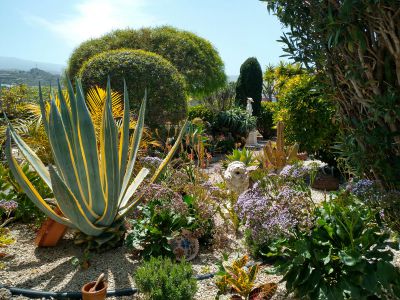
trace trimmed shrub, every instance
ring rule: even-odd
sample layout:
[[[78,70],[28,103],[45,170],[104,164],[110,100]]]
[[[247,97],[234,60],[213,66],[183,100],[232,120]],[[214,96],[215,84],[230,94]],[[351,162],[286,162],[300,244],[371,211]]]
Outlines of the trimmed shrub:
[[[146,88],[148,96],[148,106],[146,120],[146,125],[153,127],[158,127],[163,125],[167,122],[177,123],[185,118],[187,114],[187,107],[185,91],[185,83],[183,78],[172,64],[159,55],[141,50],[136,50],[123,49],[104,52],[93,57],[84,64],[79,74],[82,80],[82,86],[86,90],[94,86],[106,87],[108,75],[111,79],[111,85],[115,91],[123,93],[123,79],[126,80],[132,110],[138,110]]]
[[[275,109],[276,109],[277,103],[273,102],[262,102],[261,105],[261,109],[259,114],[257,118],[257,128],[260,133],[263,137],[267,139],[274,135],[275,131],[272,127],[273,127],[274,123],[273,117]]]
[[[316,88],[315,76],[302,75],[292,79],[291,89],[284,93],[278,102],[278,112],[277,110],[278,119],[285,123],[285,139],[290,143],[299,142],[301,151],[306,151],[310,153],[314,153],[323,150],[328,151],[335,141],[335,136],[338,128],[332,122],[335,112],[335,106],[331,101]]]
[[[236,105],[246,109],[247,99],[249,96],[254,100],[253,107],[253,115],[258,116],[260,112],[263,84],[263,75],[261,67],[258,61],[255,57],[250,57],[241,65],[239,78],[238,78],[236,86]]]
[[[151,257],[149,261],[145,261],[137,270],[134,276],[135,282],[140,290],[142,292],[151,300],[188,300],[193,299],[197,289],[197,281],[193,276],[193,272],[191,264],[186,262],[174,263],[168,258],[157,257],[157,258]]]
[[[213,111],[206,107],[202,105],[199,105],[190,107],[189,106],[188,113],[189,120],[192,120],[196,118],[199,118],[206,122],[212,123],[214,120],[216,115]]]
[[[160,55],[172,63],[185,78],[188,84],[188,90],[190,94],[198,96],[207,95],[225,85],[226,79],[223,62],[218,53],[211,43],[204,39],[192,33],[180,30],[167,26],[151,28],[117,30],[96,39],[92,39],[83,43],[74,51],[69,60],[68,72],[69,78],[75,78],[84,63],[92,57],[104,51],[120,49],[124,48],[129,49],[140,49],[156,53]]]

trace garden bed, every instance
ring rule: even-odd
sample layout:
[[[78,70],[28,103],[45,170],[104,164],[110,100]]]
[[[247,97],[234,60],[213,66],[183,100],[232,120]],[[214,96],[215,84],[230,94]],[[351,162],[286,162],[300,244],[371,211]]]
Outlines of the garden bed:
[[[108,252],[97,254],[90,259],[91,265],[86,271],[73,264],[74,257],[82,257],[82,249],[73,243],[72,236],[68,232],[56,247],[48,248],[37,248],[34,243],[35,231],[29,226],[21,224],[15,224],[10,228],[17,242],[6,249],[8,256],[5,260],[5,268],[0,271],[0,281],[3,285],[24,288],[28,288],[46,291],[79,291],[88,280],[96,278],[102,272],[106,273],[108,280],[109,290],[135,287],[132,274],[136,268],[140,265],[140,261],[135,256],[131,255],[125,245]],[[216,263],[221,259],[223,250],[228,251],[229,247],[236,250],[231,255],[246,253],[241,240],[236,240],[231,236],[226,249],[201,249],[200,254],[192,263],[196,274],[214,273],[217,269]],[[198,291],[195,299],[203,300],[214,299],[217,292],[214,280],[210,278],[198,282]],[[268,275],[261,271],[257,281],[261,283],[267,281],[279,282],[280,276]],[[271,299],[289,299],[284,296],[284,286],[281,284],[276,295]],[[117,298],[120,299],[132,299],[132,296]],[[140,299],[140,294],[135,297]]]

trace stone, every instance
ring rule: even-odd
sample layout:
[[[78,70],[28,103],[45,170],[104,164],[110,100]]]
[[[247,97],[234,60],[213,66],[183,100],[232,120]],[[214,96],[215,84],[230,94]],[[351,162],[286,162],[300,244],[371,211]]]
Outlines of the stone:
[[[227,186],[227,187],[230,191],[234,192],[239,195],[249,188],[249,172],[246,166],[243,162],[238,161],[234,161],[229,164],[225,172],[224,173],[224,178],[226,182]]]

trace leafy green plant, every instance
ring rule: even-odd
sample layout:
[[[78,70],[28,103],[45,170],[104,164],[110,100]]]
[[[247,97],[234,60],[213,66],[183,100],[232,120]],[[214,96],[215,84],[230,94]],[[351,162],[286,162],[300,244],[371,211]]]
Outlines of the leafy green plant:
[[[193,106],[189,107],[188,112],[188,119],[191,120],[198,118],[202,119],[205,122],[209,122],[211,125],[214,120],[215,116],[215,114],[212,110],[207,107],[203,105],[196,105],[198,106]]]
[[[134,275],[135,282],[141,292],[146,295],[147,299],[154,300],[188,300],[193,299],[197,289],[197,283],[195,278],[193,278],[193,272],[192,267],[188,262],[173,263],[170,258],[151,257],[149,261],[145,261],[136,271]]]
[[[218,263],[219,269],[215,282],[215,283],[219,290],[216,299],[219,299],[218,296],[233,292],[234,295],[246,300],[255,297],[250,298],[254,291],[256,278],[260,269],[260,265],[254,264],[248,267],[249,259],[246,255],[233,261],[232,264],[227,265],[227,257],[224,255],[224,261]],[[259,290],[263,297],[259,294],[260,299],[268,299],[274,295],[277,289],[277,283],[269,283],[271,284],[266,284]],[[237,300],[237,297],[233,298]]]
[[[179,196],[174,196],[167,192],[167,189],[161,186],[157,186],[153,185],[152,188],[160,190],[157,193],[159,198],[152,198],[146,205],[138,207],[139,215],[134,219],[130,220],[131,229],[126,238],[125,243],[131,250],[139,252],[141,256],[148,258],[152,256],[174,256],[169,241],[177,235],[181,234],[183,229],[189,230],[195,236],[199,238],[205,235],[209,235],[212,229],[213,225],[210,221],[202,218],[193,197],[187,196],[183,199]]]
[[[273,115],[275,111],[277,106],[275,102],[263,102],[262,101],[259,115],[257,117],[257,129],[261,134],[264,138],[271,138],[274,134],[274,130],[273,128],[274,124]]]
[[[282,281],[285,281],[288,293],[293,292],[302,299],[394,299],[400,292],[400,271],[391,262],[393,258],[393,253],[390,248],[395,246],[389,240],[389,234],[376,220],[377,216],[366,206],[360,203],[352,196],[342,192],[316,209],[315,214],[314,228],[309,232],[299,234],[279,247],[277,253],[285,259],[276,265],[275,271],[284,275]]]
[[[315,153],[322,150],[328,150],[333,145],[338,128],[332,121],[335,113],[335,108],[334,104],[328,95],[323,94],[319,88],[315,76],[305,74],[290,79],[294,83],[287,83],[287,87],[283,96],[279,98],[275,118],[285,122],[285,140],[289,143],[299,142],[301,151],[306,151],[309,153]]]
[[[227,111],[222,111],[217,114],[216,118],[212,127],[213,133],[214,135],[223,134],[230,134],[236,141],[243,142],[248,135],[250,131],[256,128],[256,118],[249,115],[247,111],[239,108],[234,108]]]
[[[148,169],[143,169],[139,172],[134,180],[130,183],[143,130],[146,105],[146,94],[142,103],[136,128],[130,147],[129,126],[129,105],[127,88],[125,84],[123,124],[118,131],[113,117],[111,107],[111,93],[110,80],[106,86],[108,95],[104,109],[102,128],[99,141],[97,141],[93,123],[86,105],[81,85],[79,84],[75,95],[71,84],[68,85],[69,105],[65,101],[60,86],[58,92],[60,103],[59,109],[52,97],[50,113],[46,113],[45,104],[41,99],[42,120],[51,145],[56,168],[51,165],[48,170],[37,156],[25,143],[10,125],[7,131],[6,151],[9,167],[17,182],[28,196],[47,216],[60,223],[79,231],[76,240],[78,244],[87,244],[87,248],[99,249],[115,246],[121,239],[125,231],[123,220],[124,216],[140,202],[140,197],[130,202],[131,197],[148,173]],[[20,166],[12,155],[11,138],[15,142],[23,155],[43,180],[53,191],[57,205],[62,212],[62,216],[57,214],[24,174]],[[174,146],[152,177],[150,182],[156,180],[178,147],[185,128],[182,132]]]
[[[231,155],[226,155],[226,159],[223,163],[223,165],[227,165],[232,162],[234,161],[238,161],[242,162],[247,166],[254,166],[258,165],[258,162],[254,156],[253,158],[253,152],[245,148],[241,149],[234,149]]]
[[[141,50],[135,50],[121,49],[104,52],[94,56],[83,65],[80,71],[79,75],[82,79],[82,85],[85,90],[98,86],[104,89],[106,88],[108,74],[112,74],[111,81],[114,90],[123,96],[124,90],[123,79],[127,80],[127,87],[130,97],[130,104],[137,114],[139,110],[142,96],[144,90],[148,88],[148,98],[149,103],[146,115],[147,125],[154,128],[161,126],[168,122],[176,124],[187,118],[187,113],[186,90],[184,78],[172,64],[159,55]]]

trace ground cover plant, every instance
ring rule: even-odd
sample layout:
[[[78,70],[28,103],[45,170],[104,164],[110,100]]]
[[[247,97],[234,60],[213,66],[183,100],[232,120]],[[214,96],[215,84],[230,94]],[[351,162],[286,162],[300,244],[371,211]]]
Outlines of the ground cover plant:
[[[153,257],[148,261],[144,262],[142,266],[137,269],[134,276],[135,278],[135,282],[141,291],[146,295],[147,299],[154,300],[192,300],[197,289],[197,284],[196,279],[193,278],[193,271],[191,266],[188,262],[174,263],[169,258]]]

